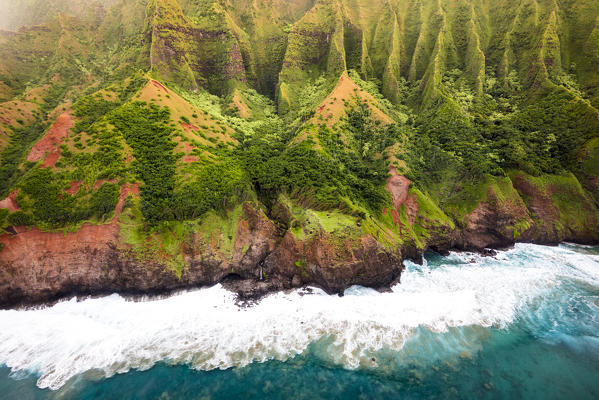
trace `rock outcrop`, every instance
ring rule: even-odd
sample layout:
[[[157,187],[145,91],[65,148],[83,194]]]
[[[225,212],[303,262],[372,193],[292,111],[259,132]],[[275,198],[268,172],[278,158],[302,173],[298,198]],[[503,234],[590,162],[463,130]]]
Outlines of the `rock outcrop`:
[[[179,276],[173,269],[153,260],[140,260],[131,249],[124,246],[117,223],[84,226],[75,233],[43,232],[36,229],[22,231],[16,234],[0,236],[4,248],[0,253],[0,308],[49,302],[68,296],[105,294],[115,292],[126,294],[158,294],[180,289],[216,284],[221,281],[238,290],[243,298],[256,297],[271,291],[301,286],[305,284],[318,285],[333,293],[341,292],[352,283],[376,287],[388,285],[399,276],[402,267],[400,255],[386,254],[372,237],[366,237],[359,241],[360,245],[348,252],[331,245],[325,235],[306,243],[297,241],[290,232],[282,236],[276,225],[260,210],[246,202],[239,220],[231,257],[225,258],[210,246],[203,246],[197,236],[182,248],[186,265]]]

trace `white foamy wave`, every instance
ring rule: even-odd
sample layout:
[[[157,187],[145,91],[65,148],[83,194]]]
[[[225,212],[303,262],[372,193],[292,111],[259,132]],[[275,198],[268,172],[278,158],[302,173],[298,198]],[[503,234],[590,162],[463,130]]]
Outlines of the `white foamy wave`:
[[[272,295],[250,308],[240,309],[235,304],[233,295],[219,286],[180,294],[164,299],[140,302],[129,301],[117,295],[81,301],[71,300],[38,310],[18,311],[0,311],[0,364],[5,364],[16,373],[26,371],[39,373],[38,387],[57,389],[74,376],[89,370],[101,370],[107,377],[133,368],[146,369],[158,362],[186,363],[198,369],[221,369],[274,359],[285,360],[306,350],[309,344],[327,336],[334,338],[327,348],[330,359],[349,368],[358,367],[374,352],[383,348],[399,351],[419,326],[440,332],[459,326],[505,326],[514,320],[526,304],[555,287],[564,278],[578,279],[599,286],[599,257],[577,253],[571,250],[519,244],[515,249],[500,253],[496,259],[454,253],[441,264],[409,267],[391,293],[379,293],[365,288],[350,288],[344,297],[329,296],[316,288],[311,296],[300,291]]]

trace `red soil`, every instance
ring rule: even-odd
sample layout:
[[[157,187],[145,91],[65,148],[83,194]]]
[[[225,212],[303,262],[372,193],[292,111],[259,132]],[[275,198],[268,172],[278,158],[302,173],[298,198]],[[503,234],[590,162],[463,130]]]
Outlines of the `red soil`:
[[[73,195],[77,193],[82,183],[81,181],[74,181],[70,183],[69,190],[68,188],[65,192],[69,194],[69,195]]]
[[[409,224],[413,224],[418,214],[419,208],[418,203],[415,196],[413,195],[409,195],[404,204],[405,204],[406,210],[406,214]]]
[[[199,158],[190,154],[193,152],[194,148],[192,145],[187,142],[181,142],[184,148],[185,153],[186,155],[180,160],[184,163],[190,163],[199,161]]]
[[[168,89],[159,82],[154,80],[151,81],[154,86],[162,90],[167,93],[168,93]]]
[[[65,112],[59,116],[54,124],[39,142],[37,142],[31,150],[27,158],[27,161],[36,162],[44,159],[43,167],[53,167],[60,156],[60,145],[67,136],[74,123],[72,118],[68,112]]]
[[[48,254],[68,254],[79,250],[83,247],[87,247],[87,253],[92,254],[95,250],[104,249],[108,243],[118,243],[119,227],[117,222],[123,208],[127,196],[131,194],[135,195],[139,194],[139,183],[122,185],[119,199],[115,211],[115,215],[110,223],[97,225],[85,224],[75,232],[43,232],[36,228],[29,230],[24,227],[16,227],[15,231],[19,234],[13,235],[0,235],[0,240],[5,246],[0,255],[0,263],[20,259],[25,254],[37,254],[41,256]]]
[[[402,225],[400,220],[400,216],[397,210],[395,209],[391,209],[390,212],[394,222],[397,225]],[[390,211],[387,209],[386,209],[383,211],[385,215]]]
[[[135,183],[133,184],[123,184],[121,187],[120,196],[115,211],[115,215],[111,223],[111,224],[115,226],[121,213],[126,199],[130,194],[135,196],[139,195],[139,183]]]
[[[196,156],[187,155],[183,157],[182,160],[183,163],[190,163],[199,161],[199,158]]]
[[[93,189],[94,191],[98,190],[101,185],[106,182],[114,183],[117,181],[114,179],[109,179],[111,180],[104,179],[100,179],[94,183]]]
[[[389,210],[392,216],[395,224],[401,225],[400,216],[399,212],[402,206],[405,205],[405,210],[408,221],[411,225],[414,222],[418,212],[418,204],[416,198],[412,195],[409,194],[409,189],[412,181],[397,173],[396,167],[390,166],[389,171],[391,175],[387,181],[386,189],[392,194],[392,198],[394,209]],[[384,210],[386,214],[388,210]]]
[[[20,208],[16,200],[16,197],[19,191],[15,190],[14,191],[10,193],[8,197],[0,202],[0,208],[5,208],[9,209],[10,212],[14,212],[20,210]]]
[[[185,150],[186,154],[191,154],[189,153],[193,152],[194,148],[192,145],[186,142],[183,142],[183,143]]]
[[[43,255],[67,255],[72,252],[81,251],[82,246],[86,248],[86,253],[91,255],[96,250],[100,250],[105,248],[107,243],[114,243],[118,241],[118,225],[114,224],[105,224],[101,225],[85,225],[76,232],[42,232],[36,228],[31,230],[17,229],[18,234],[14,235],[0,235],[0,243],[6,245],[0,254],[0,263],[8,263],[19,260],[28,255],[33,258],[45,257]]]
[[[57,148],[56,150],[49,153],[41,166],[45,168],[54,166],[58,160],[60,156],[60,148]]]
[[[49,254],[67,255],[71,252],[78,252],[85,246],[87,254],[92,254],[96,250],[104,249],[108,243],[118,243],[119,227],[117,222],[123,208],[127,196],[131,194],[135,195],[139,194],[139,183],[122,185],[119,199],[115,211],[115,215],[110,223],[97,225],[85,224],[75,232],[43,232],[36,228],[29,230],[24,227],[16,227],[15,231],[19,234],[13,235],[0,235],[0,240],[5,246],[0,255],[0,263],[21,259],[26,254],[35,254],[42,256]]]
[[[189,133],[192,131],[199,131],[199,127],[196,126],[192,124],[188,123],[180,122],[182,128],[185,132]]]
[[[396,169],[393,165],[389,169],[391,176],[388,178],[386,188],[392,195],[393,202],[394,208],[398,210],[404,202],[405,203],[408,198],[411,181],[404,177],[398,174]]]

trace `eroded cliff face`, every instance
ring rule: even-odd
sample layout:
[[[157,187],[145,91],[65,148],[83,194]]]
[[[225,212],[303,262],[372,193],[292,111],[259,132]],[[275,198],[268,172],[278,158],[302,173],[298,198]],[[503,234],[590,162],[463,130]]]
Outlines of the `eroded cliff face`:
[[[387,186],[392,195],[393,209],[384,211],[390,217],[387,225],[351,218],[335,213],[304,210],[283,199],[276,204],[269,217],[256,203],[244,203],[238,217],[230,248],[224,249],[220,232],[195,232],[178,248],[184,262],[183,269],[175,270],[160,258],[143,257],[124,239],[119,219],[125,195],[136,193],[136,188],[124,187],[115,218],[109,224],[85,225],[75,232],[43,232],[37,229],[13,228],[13,233],[0,235],[0,306],[5,307],[43,303],[74,295],[90,295],[117,292],[127,294],[158,294],[180,289],[210,285],[222,282],[245,299],[258,297],[274,290],[282,290],[308,285],[316,285],[331,293],[340,293],[353,284],[383,289],[399,279],[405,259],[419,260],[427,248],[444,253],[451,249],[481,250],[508,247],[518,241],[552,244],[565,240],[587,243],[599,243],[599,220],[596,209],[571,176],[546,185],[522,173],[488,185],[473,210],[456,219],[455,224],[438,209],[434,209],[423,194],[411,187],[411,182],[392,169]],[[569,196],[567,207],[553,198],[565,190]]]
[[[290,231],[286,234],[255,205],[245,203],[239,219],[231,253],[223,254],[216,241],[205,242],[200,234],[196,234],[180,248],[186,266],[179,272],[158,261],[140,257],[123,241],[118,223],[84,226],[76,232],[42,232],[36,229],[17,228],[14,234],[0,236],[4,248],[0,253],[0,306],[7,307],[47,302],[74,295],[90,295],[117,292],[127,294],[157,294],[185,288],[211,285],[224,281],[246,298],[259,296],[273,290],[280,290],[310,284],[321,286],[331,292],[341,292],[350,285],[357,284],[376,287],[387,285],[399,276],[402,267],[400,255],[385,253],[373,238],[365,237],[352,243],[352,248],[332,245],[326,234],[320,234],[307,241],[297,240]]]

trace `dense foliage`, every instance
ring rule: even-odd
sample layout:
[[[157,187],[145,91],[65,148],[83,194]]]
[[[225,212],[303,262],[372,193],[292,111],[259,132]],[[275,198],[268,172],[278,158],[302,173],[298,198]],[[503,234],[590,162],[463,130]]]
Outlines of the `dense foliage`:
[[[176,160],[173,150],[175,145],[170,136],[172,128],[168,125],[170,110],[153,105],[148,106],[142,102],[133,102],[124,105],[113,112],[109,117],[110,121],[122,134],[127,142],[132,147],[135,160],[134,167],[137,174],[144,183],[141,189],[141,209],[147,221],[152,224],[173,217],[173,205],[175,182],[175,168]]]
[[[53,173],[49,168],[35,168],[25,176],[20,186],[21,190],[17,199],[19,203],[26,211],[18,211],[9,215],[7,220],[13,225],[30,225],[34,224],[54,228],[76,223],[94,217],[98,219],[104,219],[114,211],[119,197],[119,190],[117,185],[112,183],[103,183],[98,190],[93,193],[89,199],[83,196],[66,194],[62,189],[63,176]]]
[[[3,198],[7,195],[9,190],[26,170],[27,163],[23,169],[21,166],[32,144],[40,138],[48,127],[48,124],[45,119],[50,111],[57,106],[64,96],[67,90],[64,84],[57,83],[49,87],[43,99],[42,105],[37,113],[33,122],[13,128],[9,143],[0,153],[0,197]]]
[[[501,85],[489,71],[484,96],[475,96],[461,78],[462,71],[454,70],[445,75],[443,86],[445,93],[428,109],[417,116],[407,145],[408,151],[402,156],[409,164],[408,176],[423,188],[433,188],[449,178],[455,181],[466,179],[472,182],[480,181],[485,174],[504,176],[506,171],[513,169],[523,170],[534,175],[545,173],[562,173],[576,168],[577,149],[594,135],[599,123],[584,100],[563,87],[549,86],[538,89],[537,93],[530,99],[522,98],[518,91],[523,89],[516,76],[510,75]]]
[[[382,154],[383,150],[397,140],[398,134],[394,125],[384,127],[374,121],[370,114],[370,109],[364,104],[360,103],[350,110],[341,130],[332,130],[324,125],[319,126],[318,137],[323,148],[319,149],[314,142],[306,141],[296,144],[287,145],[284,133],[261,132],[245,143],[240,155],[257,192],[267,203],[271,203],[281,193],[285,193],[295,198],[306,206],[322,209],[340,208],[350,211],[358,205],[379,213],[388,200],[388,195],[383,188],[387,173],[387,164]],[[341,137],[342,130],[350,144],[345,143]]]

